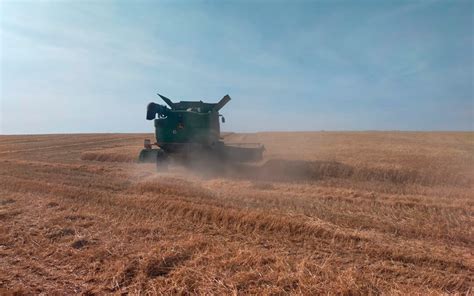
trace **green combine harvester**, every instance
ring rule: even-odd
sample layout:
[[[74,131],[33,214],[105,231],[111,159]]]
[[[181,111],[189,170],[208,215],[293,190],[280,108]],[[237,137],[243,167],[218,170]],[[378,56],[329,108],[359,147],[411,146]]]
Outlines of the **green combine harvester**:
[[[185,162],[199,162],[203,163],[213,161],[218,163],[241,162],[259,162],[263,156],[264,146],[258,143],[224,143],[220,133],[220,119],[224,124],[225,119],[219,112],[231,99],[227,94],[217,103],[205,103],[201,101],[182,101],[175,103],[162,95],[158,94],[167,106],[154,103],[148,103],[146,120],[154,120],[156,143],[152,143],[150,139],[145,139],[144,147],[139,156],[139,162],[155,162],[158,169],[166,168],[171,158]]]

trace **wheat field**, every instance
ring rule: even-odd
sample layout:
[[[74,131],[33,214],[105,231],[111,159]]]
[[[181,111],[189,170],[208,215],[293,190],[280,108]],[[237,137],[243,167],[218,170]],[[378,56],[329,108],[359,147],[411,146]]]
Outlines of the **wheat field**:
[[[154,165],[135,163],[146,134],[83,134],[0,136],[0,294],[141,294],[278,294],[407,295],[469,294],[473,292],[474,266],[474,133],[470,132],[276,132],[248,134],[226,134],[226,142],[262,142],[266,147],[265,160],[258,164],[215,169],[205,164],[198,167],[174,165],[166,172],[156,172]]]

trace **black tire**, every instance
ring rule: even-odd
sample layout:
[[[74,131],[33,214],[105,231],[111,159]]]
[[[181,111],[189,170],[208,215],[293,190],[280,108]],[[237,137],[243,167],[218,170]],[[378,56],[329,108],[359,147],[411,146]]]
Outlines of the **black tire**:
[[[153,149],[144,149],[140,151],[138,162],[141,163],[154,163],[157,156],[157,150]]]

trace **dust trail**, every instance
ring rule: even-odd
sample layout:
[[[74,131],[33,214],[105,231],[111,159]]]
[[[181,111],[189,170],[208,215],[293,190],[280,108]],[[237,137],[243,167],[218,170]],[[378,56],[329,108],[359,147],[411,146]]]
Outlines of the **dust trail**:
[[[467,187],[472,186],[472,176],[465,174],[461,171],[448,173],[442,170],[435,170],[423,167],[415,168],[383,164],[362,163],[330,161],[325,161],[322,155],[320,160],[299,159],[294,155],[286,155],[274,154],[276,147],[270,146],[265,153],[266,160],[252,164],[235,163],[219,159],[213,154],[209,152],[196,152],[185,158],[173,158],[172,164],[166,174],[179,178],[192,179],[200,178],[205,179],[226,178],[230,180],[241,180],[279,182],[314,182],[332,179],[346,179],[356,181],[381,182],[395,184],[417,184],[427,186],[439,184],[449,184]],[[137,161],[138,155],[142,147],[138,145],[123,146],[85,151],[81,154],[81,160],[94,161],[133,163]],[[239,134],[229,133],[224,136],[225,143],[262,142],[259,134]],[[138,174],[138,180],[155,171],[153,167],[143,171],[140,166],[133,166],[132,179],[136,179]],[[315,141],[320,141],[317,137],[311,141],[311,147],[319,147]],[[325,159],[334,159],[332,156]]]
[[[258,163],[249,164],[228,162],[210,157],[195,157],[197,158],[180,159],[174,160],[165,174],[187,179],[202,179],[206,180],[210,179],[223,178],[231,180],[239,180],[273,182],[315,182],[334,179],[343,180],[378,182],[402,185],[415,184],[426,186],[441,184],[448,184],[466,187],[472,186],[470,176],[456,175],[448,176],[434,172],[428,173],[421,170],[402,168],[352,166],[344,163],[333,161],[313,161],[303,160],[271,159]],[[155,167],[141,165],[137,165],[135,171],[148,174],[152,171],[159,176]],[[141,171],[140,166],[149,167],[150,170]]]

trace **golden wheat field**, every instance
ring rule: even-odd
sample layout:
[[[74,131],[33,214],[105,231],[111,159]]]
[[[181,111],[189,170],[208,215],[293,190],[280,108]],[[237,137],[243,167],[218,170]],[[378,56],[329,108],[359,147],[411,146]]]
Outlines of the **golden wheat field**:
[[[266,146],[265,161],[254,166],[239,166],[220,169],[173,166],[166,172],[157,173],[153,164],[137,164],[135,160],[147,134],[91,134],[0,136],[0,294],[169,294],[341,294],[345,295],[392,294],[469,294],[473,292],[474,260],[474,133],[436,132],[296,132],[282,133],[226,134],[226,142],[261,142]]]

